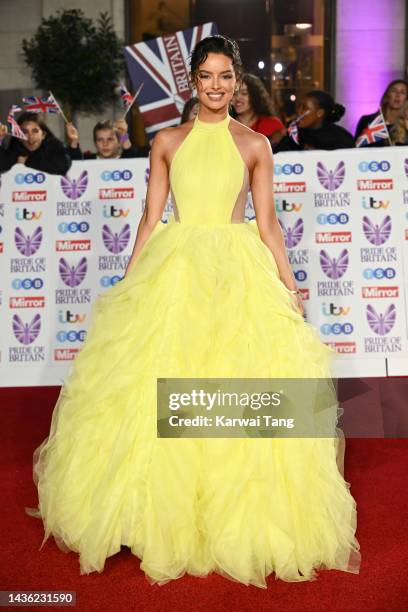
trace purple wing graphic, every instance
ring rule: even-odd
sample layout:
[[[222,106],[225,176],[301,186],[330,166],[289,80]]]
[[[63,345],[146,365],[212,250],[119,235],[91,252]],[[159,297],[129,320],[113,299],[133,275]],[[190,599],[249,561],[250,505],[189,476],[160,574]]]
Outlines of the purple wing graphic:
[[[406,158],[404,162],[404,167],[406,176],[408,177],[408,158]]]
[[[295,223],[293,227],[285,226],[284,222],[279,219],[279,222],[281,226],[283,231],[286,248],[291,249],[297,246],[303,237],[304,227],[303,219],[299,218]]]
[[[74,200],[80,198],[84,193],[87,187],[88,183],[88,174],[87,170],[83,170],[78,179],[72,179],[67,175],[61,178],[61,187],[65,195],[69,198]]]
[[[42,227],[38,226],[33,232],[32,236],[26,236],[21,228],[16,227],[15,232],[15,243],[17,248],[22,255],[29,257],[35,254],[41,246],[43,234],[42,233]]]
[[[128,224],[124,225],[119,233],[113,233],[109,226],[105,224],[102,229],[102,236],[105,247],[112,253],[117,254],[123,251],[127,247],[130,237],[130,225]]]
[[[366,237],[369,242],[376,246],[379,246],[385,243],[391,235],[392,225],[391,217],[387,215],[380,224],[375,224],[366,216],[363,217],[362,224],[363,230]]]
[[[324,249],[320,251],[320,264],[323,271],[330,279],[336,280],[340,278],[344,275],[347,270],[349,261],[349,257],[347,249],[344,249],[340,254],[338,258],[331,258]]]
[[[387,309],[384,314],[378,313],[373,306],[369,305],[367,306],[366,315],[368,323],[371,329],[377,334],[383,336],[387,334],[391,331],[394,326],[396,319],[396,308],[394,304],[391,304]]]
[[[84,256],[76,266],[70,266],[67,261],[63,257],[59,261],[59,270],[60,276],[63,282],[69,287],[75,287],[79,285],[84,279],[86,275],[87,269],[87,260]]]
[[[334,170],[328,170],[322,162],[317,162],[317,175],[318,179],[321,184],[325,189],[330,191],[334,191],[340,187],[344,180],[345,176],[345,163],[342,161],[340,161]]]
[[[24,323],[18,315],[13,315],[13,321],[12,325],[14,334],[16,338],[20,343],[24,345],[28,345],[35,341],[39,334],[41,327],[41,316],[37,313],[33,318],[30,323]]]

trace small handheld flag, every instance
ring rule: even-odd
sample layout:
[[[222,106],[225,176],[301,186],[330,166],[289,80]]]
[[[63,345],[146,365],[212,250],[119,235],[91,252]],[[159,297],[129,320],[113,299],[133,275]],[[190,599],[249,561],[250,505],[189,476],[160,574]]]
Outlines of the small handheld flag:
[[[142,88],[144,83],[141,83],[136,93],[133,96],[127,89],[123,82],[120,86],[120,93],[122,101],[125,111],[123,118],[125,118],[128,112],[133,105],[139,94]]]
[[[366,146],[375,142],[388,139],[391,145],[391,141],[384,117],[381,110],[379,112],[363,131],[356,141],[356,147]]]
[[[288,132],[289,136],[293,139],[296,144],[299,145],[299,134],[298,125],[301,120],[308,114],[311,113],[309,109],[302,114],[290,123],[288,127]]]
[[[65,122],[68,122],[59,104],[52,93],[50,91],[47,97],[40,98],[42,97],[31,96],[23,98],[23,102],[26,112],[62,114],[61,115]]]
[[[23,110],[17,105],[12,105],[9,111],[7,119],[7,125],[10,131],[11,135],[22,140],[27,140],[26,136],[17,122],[14,117],[15,113]]]
[[[23,103],[26,111],[30,112],[39,113],[59,113],[60,111],[59,107],[51,96],[41,98],[41,97],[30,96],[23,98]]]

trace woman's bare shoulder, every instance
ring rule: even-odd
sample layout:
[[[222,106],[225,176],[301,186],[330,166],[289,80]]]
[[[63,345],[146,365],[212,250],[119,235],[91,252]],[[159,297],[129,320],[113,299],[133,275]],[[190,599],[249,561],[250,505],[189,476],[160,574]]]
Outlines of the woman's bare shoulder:
[[[182,124],[175,126],[164,128],[157,133],[154,138],[154,142],[162,147],[167,148],[171,148],[180,141],[182,141],[187,135],[191,129],[193,124],[193,120]]]

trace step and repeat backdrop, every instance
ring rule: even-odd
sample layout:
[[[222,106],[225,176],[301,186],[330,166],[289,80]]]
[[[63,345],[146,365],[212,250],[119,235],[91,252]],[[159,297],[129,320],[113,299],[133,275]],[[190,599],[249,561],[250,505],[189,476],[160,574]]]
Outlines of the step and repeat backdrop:
[[[275,156],[275,204],[298,285],[302,290],[308,319],[318,330],[323,341],[333,347],[337,354],[333,366],[334,376],[371,376],[408,375],[407,308],[408,236],[408,146],[388,149],[290,153]],[[143,211],[149,170],[147,159],[74,162],[66,177],[52,176],[17,165],[2,177],[0,192],[0,386],[60,385],[85,339],[92,303],[101,292],[121,280],[134,244],[138,223]],[[249,197],[245,221],[255,223],[254,208]],[[172,209],[169,200],[162,219],[165,224]]]

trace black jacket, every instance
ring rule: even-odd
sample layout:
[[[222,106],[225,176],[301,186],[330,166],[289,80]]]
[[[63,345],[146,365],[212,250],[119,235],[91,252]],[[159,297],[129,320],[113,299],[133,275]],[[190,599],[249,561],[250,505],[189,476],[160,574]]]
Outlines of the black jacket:
[[[91,160],[98,159],[97,154],[88,152],[83,152],[79,146],[76,148],[67,147],[68,154],[72,160]],[[141,156],[137,148],[132,146],[127,149],[123,149],[120,158],[123,159],[135,158]]]
[[[356,141],[363,131],[368,125],[379,113],[379,111],[368,115],[364,115],[360,118],[356,128],[355,137]],[[382,139],[382,140],[361,146],[368,147],[379,147],[390,146],[389,139]],[[393,128],[393,124],[386,123],[389,133]]]
[[[287,135],[272,149],[276,152],[295,150],[313,149],[332,150],[350,148],[355,146],[352,134],[342,127],[335,124],[328,124],[317,129],[305,128],[299,128],[299,145],[297,145],[293,139]]]
[[[50,174],[65,175],[71,166],[71,159],[67,154],[63,145],[58,139],[52,136],[47,136],[42,143],[39,148],[32,152],[27,149],[21,140],[14,137],[10,139],[7,145],[3,144],[0,148],[0,173],[7,172],[12,166],[16,164],[19,156],[27,157],[25,164],[27,167]]]

